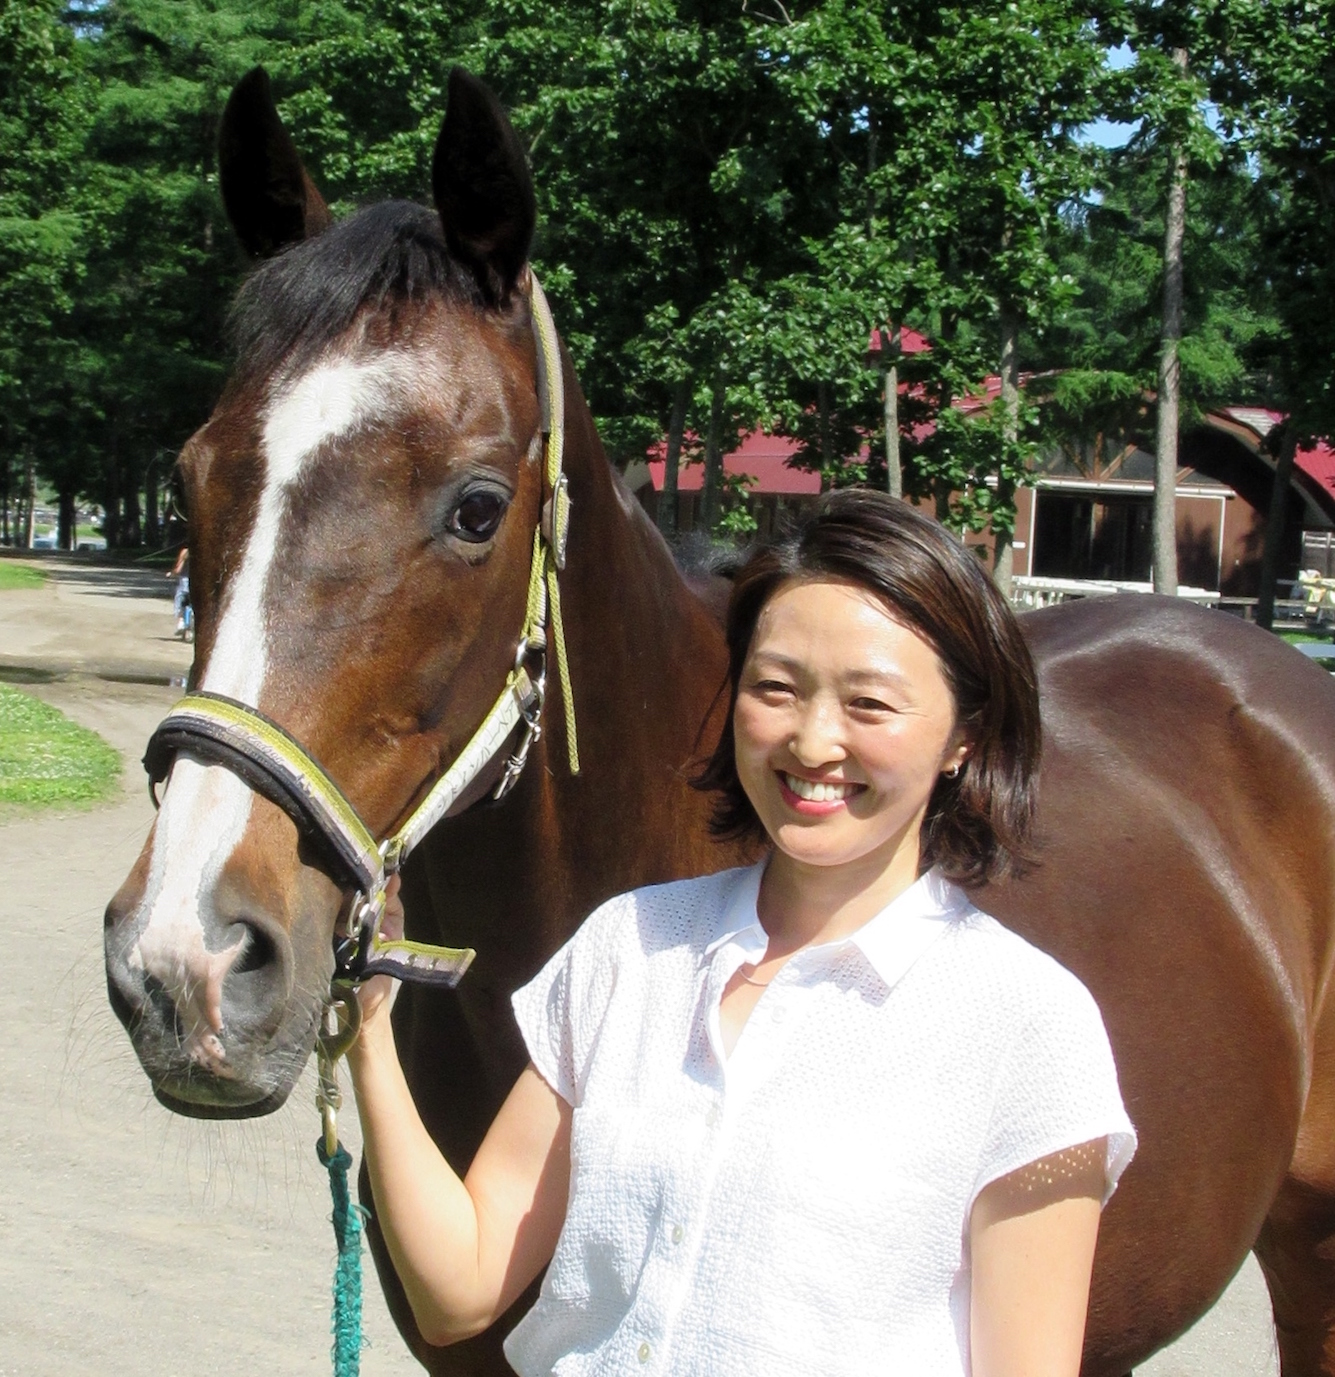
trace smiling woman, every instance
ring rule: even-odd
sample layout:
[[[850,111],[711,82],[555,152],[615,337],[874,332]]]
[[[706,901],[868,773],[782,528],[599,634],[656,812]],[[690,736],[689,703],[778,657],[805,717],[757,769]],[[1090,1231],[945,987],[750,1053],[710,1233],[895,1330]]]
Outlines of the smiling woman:
[[[122,767],[118,753],[94,733],[75,724],[57,710],[24,693],[0,684],[0,803],[38,805],[95,801],[111,791]]]
[[[911,867],[906,883],[934,864],[951,880],[972,884],[1022,871],[1035,803],[1033,788],[1041,737],[1033,662],[1011,610],[973,557],[937,523],[902,505],[890,506],[868,493],[848,490],[825,501],[821,517],[758,552],[736,577],[727,626],[734,708],[699,786],[719,793],[713,827],[719,837],[763,841],[785,818],[790,826],[811,807],[766,816],[760,809],[773,790],[740,731],[787,737],[799,725],[824,734],[839,718],[873,753],[903,763],[904,743],[929,747],[919,791],[897,844]],[[783,787],[817,799],[820,785],[843,778],[845,771],[793,758]],[[852,821],[875,804],[875,796],[847,802]],[[799,749],[821,753],[829,743],[818,738]],[[803,684],[793,674],[804,669],[812,676]],[[748,784],[746,769],[761,769]]]
[[[939,1377],[1076,1377],[1100,1215],[1135,1147],[1098,1007],[1074,975],[975,908],[961,886],[1019,870],[1027,843],[1040,741],[1035,669],[1011,612],[975,561],[946,531],[905,504],[868,491],[829,494],[795,533],[751,557],[735,581],[727,622],[731,691],[727,727],[699,785],[718,792],[716,831],[766,848],[759,865],[624,894],[603,905],[512,1001],[530,1059],[462,1181],[432,1146],[405,1092],[385,1017],[385,988],[363,987],[363,1034],[350,1053],[378,1218],[423,1334],[440,1345],[485,1329],[546,1264],[539,1301],[506,1340],[505,1355],[523,1377],[636,1370],[712,1375],[907,1372]]]

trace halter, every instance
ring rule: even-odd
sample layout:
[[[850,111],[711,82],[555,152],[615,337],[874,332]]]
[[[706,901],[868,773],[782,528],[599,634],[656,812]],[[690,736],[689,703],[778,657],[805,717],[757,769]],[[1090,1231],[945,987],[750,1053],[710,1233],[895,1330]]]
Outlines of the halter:
[[[344,990],[377,972],[430,985],[456,986],[476,952],[381,937],[387,881],[432,828],[452,812],[462,812],[477,797],[480,778],[518,731],[519,739],[503,765],[490,797],[500,800],[513,788],[542,729],[548,647],[553,650],[564,706],[565,731],[570,771],[580,772],[574,710],[562,621],[558,572],[564,568],[571,508],[567,478],[562,469],[564,429],[563,369],[555,326],[542,287],[531,277],[531,311],[537,351],[537,385],[544,450],[544,498],[534,535],[524,623],[504,688],[468,743],[396,833],[378,842],[344,793],[298,740],[253,707],[216,693],[194,692],[180,700],[151,736],[143,761],[156,807],[157,785],[166,778],[178,753],[229,769],[251,788],[282,808],[321,848],[352,891],[344,931],[335,934],[335,985]]]

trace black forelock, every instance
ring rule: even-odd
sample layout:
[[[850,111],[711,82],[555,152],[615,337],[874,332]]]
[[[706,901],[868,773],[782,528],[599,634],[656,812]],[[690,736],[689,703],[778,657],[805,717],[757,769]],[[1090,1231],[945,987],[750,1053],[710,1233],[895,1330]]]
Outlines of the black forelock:
[[[392,302],[423,301],[435,296],[482,308],[483,301],[474,277],[449,254],[438,215],[434,211],[407,201],[387,201],[361,211],[261,264],[244,283],[232,307],[230,322],[239,378],[265,377],[281,366],[302,366],[346,331],[363,308],[377,309]]]

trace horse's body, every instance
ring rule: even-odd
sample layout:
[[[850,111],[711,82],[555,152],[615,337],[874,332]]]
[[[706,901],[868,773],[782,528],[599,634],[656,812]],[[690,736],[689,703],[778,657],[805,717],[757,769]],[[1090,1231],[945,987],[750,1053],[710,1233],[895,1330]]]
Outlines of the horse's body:
[[[1274,1294],[1285,1377],[1335,1373],[1335,1030],[1328,992],[1335,913],[1335,691],[1327,676],[1272,638],[1220,615],[1134,597],[1056,607],[1025,620],[1042,676],[1045,738],[1038,866],[1027,879],[980,891],[977,902],[1077,972],[1100,1001],[1141,1147],[1101,1227],[1084,1371],[1118,1377],[1201,1315],[1255,1243]],[[268,293],[278,326],[252,333],[248,365],[185,454],[198,615],[195,682],[258,706],[304,742],[383,835],[471,733],[511,664],[542,490],[532,442],[538,414],[524,291],[527,241],[520,158],[498,113],[473,86],[456,81],[436,167],[445,238],[435,243],[418,212],[382,208],[295,250],[251,291],[251,316]],[[565,368],[566,466],[575,503],[569,562],[561,578],[583,769],[567,770],[561,705],[508,799],[441,823],[404,873],[410,935],[478,948],[476,964],[456,993],[405,988],[394,1015],[401,1056],[424,1120],[455,1166],[464,1166],[525,1059],[507,999],[603,897],[632,886],[731,865],[740,858],[706,839],[707,801],[688,787],[687,771],[717,730],[724,652],[719,625],[609,467],[569,367]],[[107,961],[111,996],[164,1103],[189,1114],[256,1114],[282,1102],[307,1056],[330,973],[339,888],[307,852],[288,817],[220,767],[180,759],[142,858],[107,910]],[[224,189],[243,240],[265,250],[308,238],[328,221],[259,84],[234,96],[224,128]],[[438,1374],[504,1373],[498,1333],[443,1351],[423,1347],[373,1227],[375,1254],[396,1318],[426,1366]],[[340,306],[320,282],[343,271],[360,283]],[[504,498],[500,523],[484,522],[490,495]]]

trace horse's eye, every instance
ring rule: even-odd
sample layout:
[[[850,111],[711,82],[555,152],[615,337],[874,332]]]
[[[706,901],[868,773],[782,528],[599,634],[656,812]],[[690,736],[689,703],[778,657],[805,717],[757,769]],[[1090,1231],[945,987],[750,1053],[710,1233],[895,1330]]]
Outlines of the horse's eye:
[[[495,533],[505,512],[507,503],[504,497],[495,491],[479,490],[466,495],[455,510],[450,523],[451,531],[462,539],[472,542],[482,542],[490,539]]]

